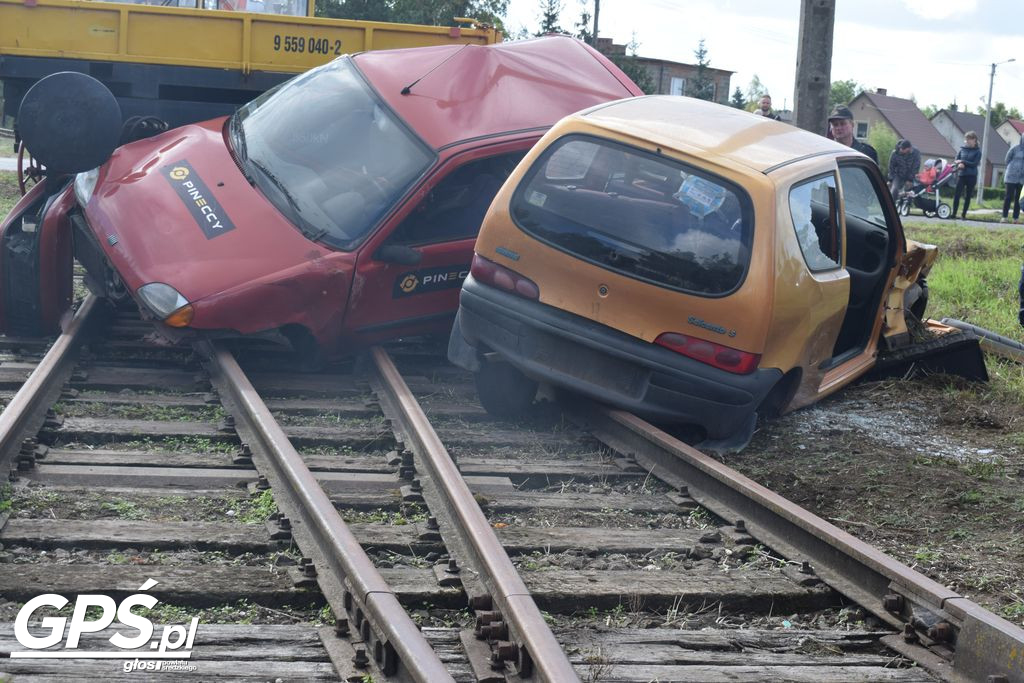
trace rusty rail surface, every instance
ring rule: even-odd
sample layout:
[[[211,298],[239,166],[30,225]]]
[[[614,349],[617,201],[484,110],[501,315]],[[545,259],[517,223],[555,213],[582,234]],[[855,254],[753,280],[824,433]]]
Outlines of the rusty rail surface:
[[[460,545],[471,552],[474,568],[484,581],[513,640],[497,647],[494,660],[497,665],[508,659],[516,663],[520,674],[528,676],[535,672],[542,680],[558,683],[579,680],[568,658],[551,631],[520,576],[488,522],[454,462],[386,351],[379,347],[373,347],[371,355],[388,397],[399,411],[403,429],[415,452],[426,465],[447,510],[456,522],[454,531],[460,538]]]
[[[993,683],[1024,683],[1024,630],[921,574],[835,526],[631,414],[608,408],[590,406],[577,408],[573,415],[590,428],[594,436],[613,448],[633,456],[641,466],[668,483],[687,490],[694,500],[727,520],[742,520],[752,536],[791,560],[809,562],[815,573],[832,587],[866,608],[902,633],[886,639],[886,643],[943,678],[952,681],[988,680]]]
[[[427,683],[455,681],[362,548],[229,351],[204,342],[199,350],[211,360],[211,373],[215,382],[227,389],[221,395],[222,400],[229,401],[246,424],[235,426],[249,433],[261,447],[253,450],[253,460],[260,474],[267,477],[279,508],[293,517],[288,524],[295,537],[307,536],[315,547],[302,547],[304,554],[312,556],[316,569],[306,571],[315,576],[335,615],[349,614],[356,632],[352,639],[362,638],[370,649],[361,656],[356,650],[356,668],[365,669],[371,657],[385,676],[407,674],[411,680]],[[346,620],[339,620],[337,635],[346,635],[350,629]],[[342,679],[347,679],[342,668],[338,667]]]
[[[66,379],[65,372],[70,372],[70,360],[84,337],[91,315],[98,305],[98,300],[94,295],[88,294],[72,318],[67,322],[62,333],[57,338],[40,362],[0,414],[0,471],[6,471],[14,454],[20,447],[24,439],[36,433],[46,411]]]

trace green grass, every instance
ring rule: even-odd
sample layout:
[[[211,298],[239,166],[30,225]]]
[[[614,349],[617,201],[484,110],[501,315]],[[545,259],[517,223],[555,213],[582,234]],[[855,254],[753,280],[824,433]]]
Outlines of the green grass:
[[[247,524],[261,524],[267,521],[273,513],[279,512],[270,490],[268,489],[252,496],[249,500],[238,501],[232,506],[236,513],[236,519]]]
[[[17,201],[20,197],[20,193],[18,189],[17,174],[11,171],[0,171],[0,217],[6,217]]]
[[[929,291],[928,316],[935,319],[951,317],[982,327],[1017,341],[1024,340],[1024,332],[1018,322],[1019,303],[1017,289],[1024,257],[1024,230],[1012,228],[992,229],[946,224],[926,224],[910,221],[904,225],[907,236],[912,239],[936,245],[939,249],[939,257],[928,277]],[[1024,402],[1024,366],[988,356],[988,367],[992,381],[987,389],[1011,401]]]

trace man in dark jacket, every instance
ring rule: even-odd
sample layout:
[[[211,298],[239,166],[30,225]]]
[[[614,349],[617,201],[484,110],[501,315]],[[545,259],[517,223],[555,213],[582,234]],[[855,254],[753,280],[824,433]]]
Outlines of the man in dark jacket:
[[[868,156],[877,164],[879,163],[877,152],[872,146],[857,140],[854,136],[854,124],[852,112],[845,106],[837,106],[828,117],[829,127],[828,137],[834,140]]]
[[[954,195],[953,216],[957,214],[961,194],[965,189],[964,198],[964,206],[961,218],[965,219],[972,196],[975,190],[978,173],[978,167],[981,161],[981,151],[978,147],[978,137],[974,131],[968,131],[965,135],[964,144],[957,153],[954,163],[959,175]]]
[[[920,168],[920,153],[913,146],[909,140],[904,139],[900,141],[889,159],[888,175],[890,182],[890,190],[894,199],[897,199],[899,192],[911,186]]]

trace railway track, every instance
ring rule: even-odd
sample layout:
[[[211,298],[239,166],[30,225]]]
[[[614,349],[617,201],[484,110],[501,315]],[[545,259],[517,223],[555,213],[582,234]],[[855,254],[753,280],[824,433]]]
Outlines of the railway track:
[[[193,680],[381,680],[833,681],[1024,680],[1023,632],[628,414],[580,404],[565,414],[548,404],[522,424],[495,423],[476,404],[470,378],[446,365],[437,349],[412,343],[374,350],[358,362],[315,375],[291,373],[279,356],[258,349],[160,348],[142,341],[150,328],[126,315],[89,323],[99,305],[88,298],[70,328],[43,359],[41,347],[0,339],[0,391],[7,392],[0,427],[0,471],[14,467],[0,521],[0,652],[25,653],[12,624],[24,603],[43,593],[123,599],[143,591],[160,601],[147,615],[156,625],[154,639],[105,659],[13,658],[0,661],[0,675],[47,681],[112,676],[151,655],[167,625],[195,626],[190,657],[171,647],[164,658]],[[118,622],[102,624],[95,604],[78,647],[109,651]],[[37,652],[67,653],[64,639]],[[45,634],[40,611],[28,630]],[[165,673],[141,668],[132,675],[156,678]]]

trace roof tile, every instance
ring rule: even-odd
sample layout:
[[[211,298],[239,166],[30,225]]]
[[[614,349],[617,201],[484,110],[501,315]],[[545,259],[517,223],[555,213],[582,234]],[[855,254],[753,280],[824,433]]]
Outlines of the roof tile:
[[[952,158],[956,152],[912,100],[869,92],[865,92],[857,97],[864,97],[877,110],[888,123],[898,137],[908,139],[921,153],[922,157],[935,157]],[[892,150],[878,150],[883,155]]]

